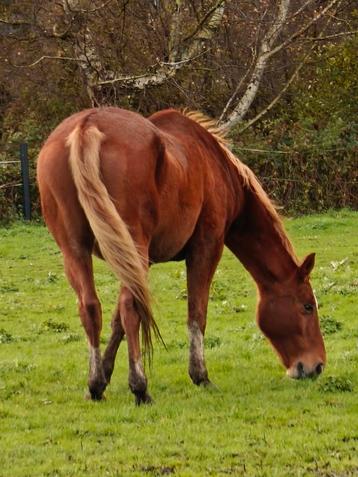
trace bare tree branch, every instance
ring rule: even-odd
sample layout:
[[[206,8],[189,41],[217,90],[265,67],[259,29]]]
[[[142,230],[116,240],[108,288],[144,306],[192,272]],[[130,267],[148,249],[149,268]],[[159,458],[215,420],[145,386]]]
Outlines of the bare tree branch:
[[[112,79],[98,81],[96,85],[100,86],[117,83],[121,83],[124,87],[128,87],[133,89],[142,90],[147,87],[160,85],[169,79],[174,77],[179,70],[196,59],[208,53],[210,50],[203,47],[203,42],[210,40],[221,23],[224,12],[225,0],[221,0],[216,2],[214,7],[210,11],[210,15],[205,15],[205,21],[201,22],[200,28],[196,30],[195,35],[191,35],[183,48],[184,43],[178,37],[180,18],[180,3],[179,1],[172,25],[173,35],[171,39],[171,51],[169,56],[170,62],[160,62],[150,67],[148,72],[139,75],[127,76],[118,76]],[[149,70],[158,66],[154,72]]]
[[[262,41],[253,72],[249,83],[244,94],[223,126],[229,129],[241,121],[249,109],[256,95],[270,55],[273,45],[284,25],[287,17],[290,5],[290,0],[281,0],[278,8],[277,17],[267,32]]]
[[[96,104],[96,95],[102,87],[113,84],[117,86],[138,90],[160,85],[172,78],[182,69],[189,64],[210,51],[206,43],[213,38],[222,21],[226,0],[212,0],[211,5],[207,10],[201,12],[197,24],[192,32],[184,38],[181,32],[183,31],[186,12],[183,8],[183,0],[176,0],[176,10],[172,16],[172,21],[169,42],[169,56],[167,61],[158,61],[153,65],[148,67],[144,73],[136,75],[119,75],[105,67],[103,58],[100,54],[91,22],[87,20],[88,16],[99,10],[109,6],[114,0],[107,0],[95,7],[90,0],[59,0],[58,4],[63,10],[62,24],[56,22],[50,31],[50,35],[44,30],[40,32],[52,37],[64,40],[71,40],[67,54],[63,56],[48,53],[29,63],[15,66],[19,68],[32,68],[45,61],[70,61],[78,64],[90,99],[92,104]],[[34,28],[32,23],[22,24],[16,28]],[[8,23],[5,18],[4,22]],[[128,1],[123,4],[125,6]]]
[[[203,17],[198,23],[198,24],[192,33],[191,33],[186,37],[185,37],[183,41],[185,42],[191,39],[199,33],[203,28],[207,21],[210,17],[212,15],[221,7],[223,7],[224,1],[225,0],[219,0]],[[222,18],[218,18],[220,24]]]
[[[31,26],[31,23],[27,22],[19,21],[5,20],[7,19],[0,18],[0,23],[7,24],[5,25],[18,26]]]
[[[228,118],[223,127],[229,129],[242,121],[256,96],[265,70],[269,59],[287,46],[304,33],[314,24],[334,7],[338,8],[342,0],[331,0],[320,12],[316,13],[312,19],[282,42],[274,47],[274,43],[279,33],[283,28],[288,18],[288,11],[290,7],[290,0],[280,0],[277,17],[265,36],[263,38],[252,75],[245,92]],[[294,16],[311,2],[307,1],[294,15]]]
[[[68,61],[75,62],[79,63],[84,62],[87,60],[77,58],[60,56],[54,56],[44,55],[32,63],[23,65],[13,64],[11,65],[17,68],[30,68],[35,66],[45,60],[55,60]]]
[[[259,113],[241,128],[239,132],[242,133],[258,121],[273,108],[283,95],[288,89],[297,77],[300,71],[310,57],[312,53],[315,49],[317,45],[314,42],[311,47],[302,60],[297,66],[291,76],[277,96],[271,101],[267,107],[266,107]],[[325,38],[324,34],[327,29],[330,22],[331,22],[332,18],[329,19],[324,28],[319,35],[315,40],[321,40]],[[335,35],[329,35],[332,36],[337,36]],[[339,2],[337,7],[338,9]]]
[[[86,13],[94,13],[102,9],[106,8],[109,4],[113,2],[115,0],[107,0],[107,1],[103,3],[99,6],[95,8],[91,9],[84,9],[72,10],[73,12]]]
[[[270,57],[274,55],[280,51],[293,42],[293,41],[304,33],[330,10],[337,4],[341,4],[341,0],[331,0],[328,5],[317,14],[315,15],[313,19],[309,21],[309,22],[279,45],[278,45],[270,51],[268,56]]]
[[[307,0],[297,11],[290,16],[290,19],[292,19],[296,17],[302,13],[307,7],[307,6],[311,4],[316,0]]]
[[[97,7],[91,9],[91,8],[86,9],[82,8],[77,8],[77,6],[81,3],[77,0],[63,0],[63,8],[66,13],[94,13],[104,8],[114,1],[115,0],[108,0]]]
[[[177,69],[181,68],[185,65],[208,53],[211,49],[207,49],[194,57],[179,61],[171,62],[170,63],[163,61],[159,62],[155,65],[150,66],[148,70],[153,70],[158,64],[160,68],[154,73],[149,71],[140,75],[126,76],[120,76],[116,78],[97,82],[96,84],[100,86],[108,84],[121,83],[127,87],[132,87],[135,85],[135,89],[143,89],[147,86],[157,85],[162,83],[175,75]]]
[[[331,40],[347,36],[353,36],[358,34],[358,30],[353,30],[355,31],[350,31],[342,32],[325,36],[319,37],[313,38],[315,37],[307,37],[303,40],[305,41],[310,42],[320,41],[324,41]]]
[[[269,105],[265,108],[258,114],[256,116],[246,123],[244,127],[239,130],[240,134],[246,130],[261,119],[261,118],[271,110],[280,99],[290,86],[297,77],[299,73],[302,68],[306,63],[310,56],[311,50],[303,59],[298,65],[291,76],[277,96],[271,101]]]
[[[255,60],[255,55],[253,55],[252,61],[250,65],[247,69],[245,73],[240,80],[236,87],[234,92],[227,102],[218,121],[220,123],[225,118],[227,111],[228,111],[237,95],[246,79],[249,74]]]

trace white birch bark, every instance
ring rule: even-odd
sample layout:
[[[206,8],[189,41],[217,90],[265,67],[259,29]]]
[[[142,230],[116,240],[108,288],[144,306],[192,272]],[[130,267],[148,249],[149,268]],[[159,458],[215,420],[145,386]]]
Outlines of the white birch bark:
[[[207,41],[211,40],[220,26],[223,18],[226,2],[223,0],[216,1],[197,27],[194,32],[185,39],[181,39],[180,31],[182,21],[180,7],[182,2],[177,0],[177,9],[173,16],[173,21],[171,31],[169,62],[158,62],[158,65],[154,73],[150,72],[141,75],[125,76],[118,75],[115,78],[97,82],[97,85],[114,84],[114,83],[137,90],[142,90],[148,87],[157,86],[162,84],[176,75],[177,71],[197,58],[206,53],[205,45]]]
[[[263,38],[252,74],[250,80],[244,93],[232,112],[228,117],[227,121],[222,124],[222,128],[229,129],[242,122],[256,96],[269,59],[290,44],[297,38],[303,34],[315,23],[326,14],[331,11],[338,8],[342,0],[330,0],[326,6],[319,12],[314,15],[314,17],[282,42],[275,46],[275,42],[280,32],[283,28],[288,19],[288,13],[291,1],[289,0],[280,0],[276,19],[271,27]],[[295,12],[292,18],[298,15],[311,1],[309,0]],[[292,78],[291,83],[298,73]]]
[[[255,98],[257,93],[270,56],[271,51],[280,32],[284,26],[287,18],[290,6],[291,0],[280,0],[277,15],[273,23],[265,35],[263,39],[258,53],[256,62],[249,82],[245,92],[239,101],[223,126],[226,128],[231,128],[242,121]]]

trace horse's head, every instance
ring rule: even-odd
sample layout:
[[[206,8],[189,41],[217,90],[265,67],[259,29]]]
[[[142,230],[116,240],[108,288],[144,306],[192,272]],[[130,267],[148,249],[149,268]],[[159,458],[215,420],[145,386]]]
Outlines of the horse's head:
[[[270,341],[287,369],[287,374],[293,378],[313,377],[319,375],[323,370],[326,359],[324,343],[320,331],[316,300],[309,281],[309,275],[314,265],[315,254],[310,254],[292,275],[283,283],[275,283],[268,287],[261,290],[257,316],[258,324],[262,331]]]

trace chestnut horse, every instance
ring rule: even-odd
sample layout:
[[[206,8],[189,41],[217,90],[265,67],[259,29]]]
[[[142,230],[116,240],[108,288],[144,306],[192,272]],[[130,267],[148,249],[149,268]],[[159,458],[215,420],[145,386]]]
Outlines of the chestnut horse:
[[[259,298],[257,313],[258,325],[275,349],[291,377],[298,378],[321,374],[325,363],[325,349],[320,331],[315,298],[308,278],[314,264],[314,253],[299,263],[275,209],[253,173],[230,152],[222,135],[199,113],[183,113],[173,110],[163,110],[146,119],[135,113],[116,108],[89,109],[73,115],[62,122],[52,133],[42,148],[38,161],[38,180],[44,218],[63,255],[66,274],[78,297],[80,317],[88,339],[90,355],[88,388],[92,399],[99,400],[111,378],[118,347],[125,334],[128,342],[129,370],[129,385],[137,404],[150,402],[140,349],[139,330],[141,326],[144,348],[151,351],[151,331],[160,336],[152,315],[147,280],[148,267],[153,263],[177,260],[186,260],[188,296],[188,325],[190,345],[189,374],[195,384],[209,384],[203,346],[210,284],[225,245],[235,254],[257,283]],[[100,351],[101,307],[95,288],[92,265],[92,254],[96,254],[108,263],[122,283],[118,303],[112,321],[112,335],[102,358]]]

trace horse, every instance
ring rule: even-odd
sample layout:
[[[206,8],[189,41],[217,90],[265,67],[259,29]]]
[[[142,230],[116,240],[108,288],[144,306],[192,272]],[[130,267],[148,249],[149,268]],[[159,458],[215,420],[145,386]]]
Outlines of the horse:
[[[141,327],[143,350],[150,358],[152,349],[152,335],[161,336],[153,316],[147,275],[150,265],[161,262],[185,260],[187,273],[189,352],[189,375],[195,385],[210,385],[204,354],[204,339],[210,285],[225,245],[239,260],[256,281],[258,293],[257,324],[277,353],[291,378],[316,377],[323,371],[326,361],[325,347],[320,330],[316,300],[308,278],[316,260],[313,252],[299,262],[277,211],[252,171],[232,153],[222,131],[200,113],[166,109],[145,118],[137,113],[114,107],[101,107],[82,111],[67,118],[52,132],[40,151],[37,166],[37,176],[44,219],[63,255],[65,273],[78,298],[79,313],[89,344],[89,398],[100,401],[112,376],[117,350],[125,334],[128,346],[129,384],[137,405],[151,402],[142,357],[139,333]],[[118,301],[111,323],[111,336],[102,357],[100,349],[100,336],[102,324],[101,305],[96,292],[92,264],[92,254],[107,262],[121,283]]]

